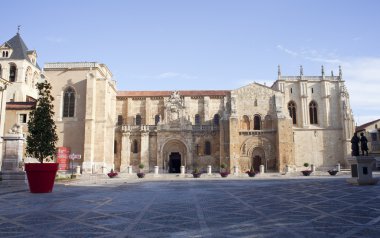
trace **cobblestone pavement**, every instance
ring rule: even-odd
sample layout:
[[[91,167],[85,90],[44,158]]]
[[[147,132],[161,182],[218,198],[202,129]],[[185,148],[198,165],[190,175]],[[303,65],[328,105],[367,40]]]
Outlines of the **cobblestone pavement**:
[[[0,237],[219,237],[365,237],[380,237],[380,185],[370,186],[352,186],[342,178],[323,179],[257,180],[253,179],[249,180],[240,180],[212,181],[191,179],[183,181],[164,181],[158,182],[150,181],[135,183],[123,183],[86,186],[57,184],[52,194],[32,194],[26,191],[0,194]]]

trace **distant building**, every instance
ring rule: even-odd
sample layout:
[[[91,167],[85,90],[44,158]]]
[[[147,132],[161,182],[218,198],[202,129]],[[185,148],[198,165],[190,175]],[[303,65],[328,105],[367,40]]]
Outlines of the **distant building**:
[[[45,64],[43,76],[35,60],[37,56],[34,50],[23,55],[24,59],[17,62],[10,58],[5,58],[0,64],[11,76],[11,66],[17,66],[17,73],[13,80],[20,83],[9,92],[9,111],[21,108],[18,115],[28,111],[27,104],[21,104],[36,98],[35,89],[32,84],[39,78],[49,80],[53,87],[55,115],[59,138],[58,146],[70,147],[72,152],[82,155],[81,165],[84,172],[104,172],[113,169],[124,172],[131,165],[136,171],[139,164],[143,162],[146,170],[152,171],[155,166],[159,166],[161,172],[169,172],[178,173],[182,165],[189,171],[197,167],[204,171],[207,165],[211,165],[214,171],[218,171],[221,164],[226,163],[231,171],[236,165],[242,172],[252,167],[257,171],[262,164],[267,171],[283,171],[287,167],[295,169],[302,166],[306,162],[321,169],[330,168],[338,163],[346,164],[346,158],[350,153],[350,140],[354,131],[354,123],[347,90],[340,70],[338,76],[325,76],[323,70],[321,76],[304,76],[301,67],[299,76],[282,76],[279,68],[277,78],[271,87],[255,83],[233,90],[167,91],[116,91],[116,83],[112,78],[112,74],[106,65],[94,62],[61,62]],[[13,45],[8,42],[23,42],[18,33],[13,39],[2,45],[11,53]],[[29,78],[28,66],[36,77]]]
[[[365,134],[366,138],[367,136],[369,153],[376,154],[380,154],[380,119],[378,119],[364,124],[360,126],[356,127],[356,131],[358,134],[359,137],[361,132]]]

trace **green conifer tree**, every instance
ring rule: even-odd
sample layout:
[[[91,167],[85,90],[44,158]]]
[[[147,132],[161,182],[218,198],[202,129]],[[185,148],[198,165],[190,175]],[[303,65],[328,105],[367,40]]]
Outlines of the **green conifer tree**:
[[[45,81],[36,85],[39,92],[39,96],[35,106],[30,113],[29,120],[27,124],[29,133],[27,137],[26,155],[34,158],[38,159],[40,163],[43,163],[45,159],[48,160],[53,159],[56,154],[56,143],[58,139],[56,132],[56,127],[55,123],[53,119],[54,114],[52,101],[53,102],[54,98],[51,94],[51,90],[52,88],[49,82]]]

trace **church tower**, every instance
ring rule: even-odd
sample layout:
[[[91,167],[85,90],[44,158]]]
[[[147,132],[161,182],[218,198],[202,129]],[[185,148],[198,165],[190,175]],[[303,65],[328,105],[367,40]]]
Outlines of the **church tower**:
[[[35,85],[40,78],[41,70],[37,62],[37,52],[34,50],[29,50],[21,37],[19,32],[13,37],[0,46],[0,77],[3,78],[11,83],[7,89],[6,102],[26,102],[35,101],[38,94]]]

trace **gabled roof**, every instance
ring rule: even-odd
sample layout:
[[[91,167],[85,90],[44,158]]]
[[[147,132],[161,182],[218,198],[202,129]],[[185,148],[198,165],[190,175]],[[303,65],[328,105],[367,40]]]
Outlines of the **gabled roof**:
[[[8,59],[22,60],[26,60],[31,63],[32,63],[29,57],[28,56],[28,48],[25,43],[21,37],[19,33],[18,32],[15,36],[6,42],[4,43],[7,44],[13,50],[12,53]],[[40,68],[37,63],[36,66],[36,67],[40,69]]]
[[[356,132],[364,130],[365,128],[371,125],[380,121],[380,119],[375,119],[377,120],[372,121],[356,127],[356,131],[355,129]]]
[[[35,106],[36,102],[7,102],[6,105],[6,110],[30,110]]]

